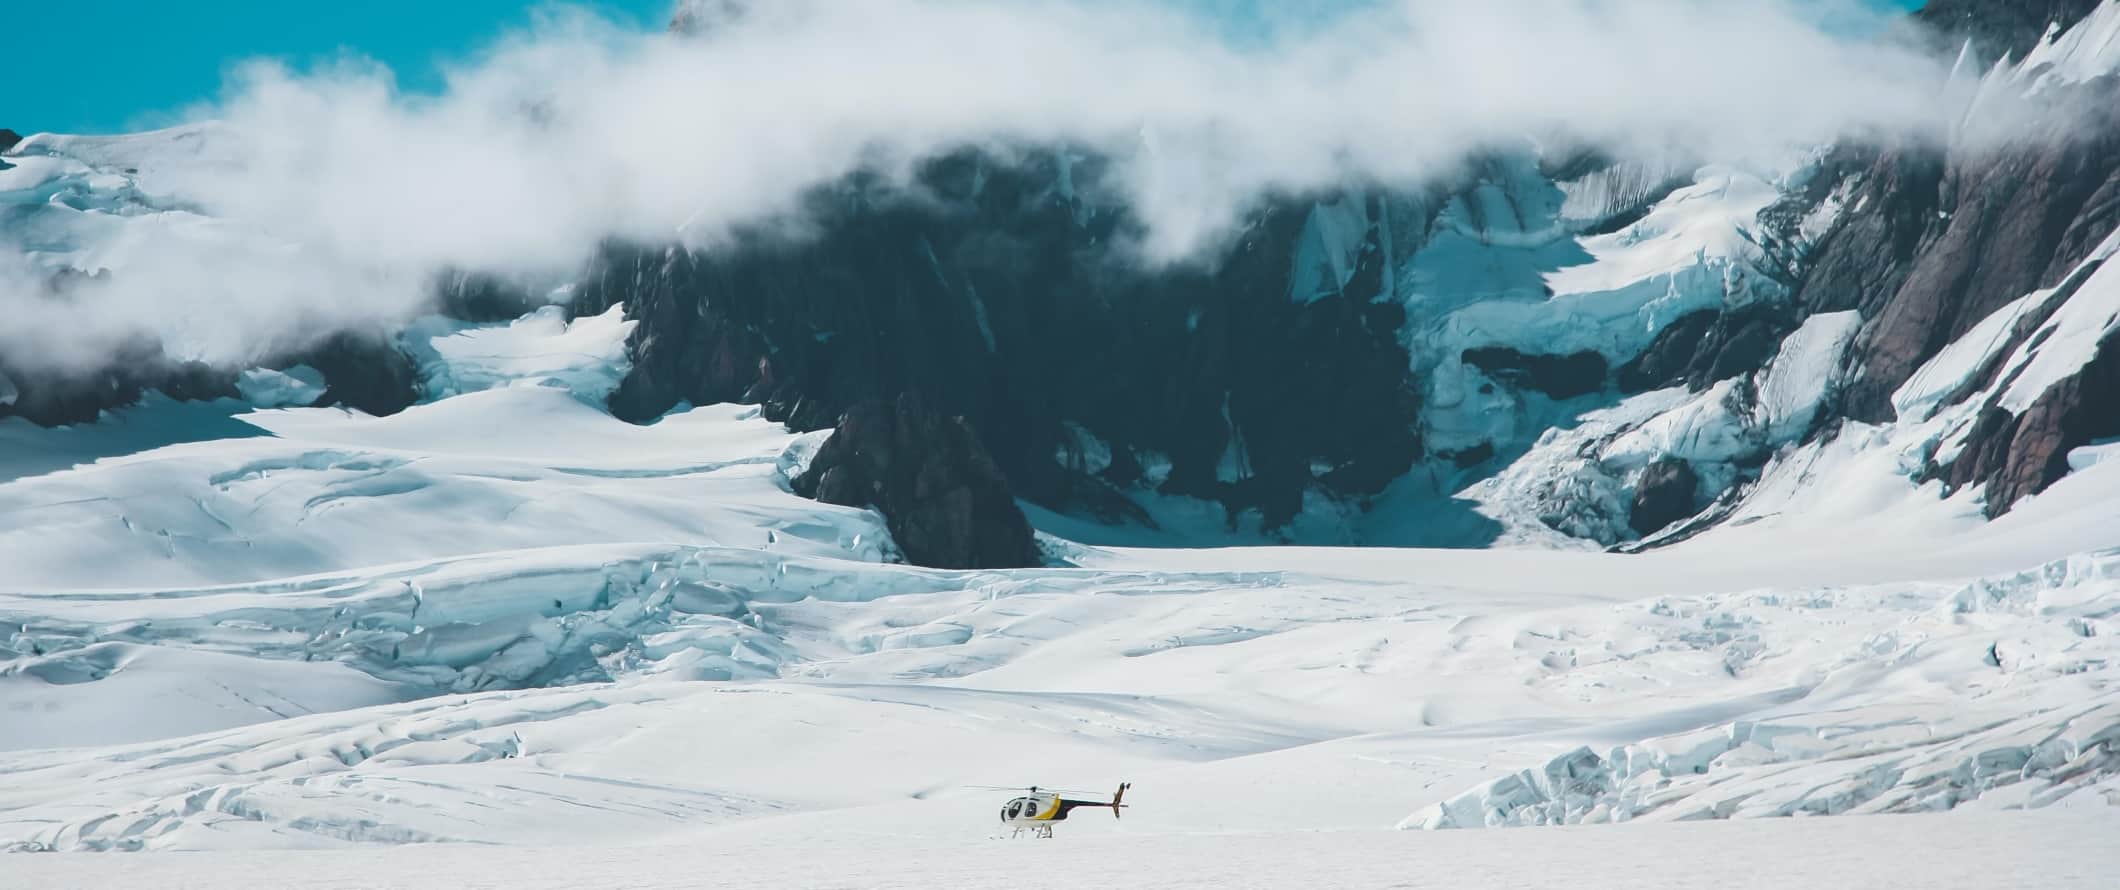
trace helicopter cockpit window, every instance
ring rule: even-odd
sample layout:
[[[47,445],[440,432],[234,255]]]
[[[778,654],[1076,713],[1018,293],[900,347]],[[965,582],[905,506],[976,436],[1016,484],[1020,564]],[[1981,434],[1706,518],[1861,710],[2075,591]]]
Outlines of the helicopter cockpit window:
[[[1015,818],[1020,814],[1023,806],[1021,801],[1014,801],[1009,804],[1007,808],[1007,818]]]

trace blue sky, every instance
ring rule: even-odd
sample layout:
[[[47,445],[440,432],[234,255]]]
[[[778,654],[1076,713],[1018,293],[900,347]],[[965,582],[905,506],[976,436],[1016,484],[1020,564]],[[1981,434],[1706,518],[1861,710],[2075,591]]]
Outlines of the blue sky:
[[[0,124],[21,132],[117,132],[166,124],[182,107],[215,97],[229,64],[265,55],[302,63],[331,58],[348,49],[389,65],[407,89],[427,89],[439,82],[437,60],[460,57],[508,29],[526,25],[538,4],[516,0],[151,0],[34,0],[8,4],[0,19]],[[616,20],[660,26],[672,0],[593,0],[570,4],[595,9]]]
[[[11,3],[0,19],[0,126],[27,133],[39,131],[98,133],[143,129],[172,123],[184,107],[214,97],[230,64],[249,58],[276,57],[301,66],[349,51],[383,62],[395,72],[403,89],[430,90],[439,81],[437,61],[461,57],[504,31],[527,24],[537,3],[520,0],[275,0],[67,0],[48,2]],[[612,20],[660,28],[672,0],[578,0],[569,5],[593,8]],[[1226,17],[1347,3],[1340,0],[1176,0]],[[1879,0],[1911,7],[1920,0]]]

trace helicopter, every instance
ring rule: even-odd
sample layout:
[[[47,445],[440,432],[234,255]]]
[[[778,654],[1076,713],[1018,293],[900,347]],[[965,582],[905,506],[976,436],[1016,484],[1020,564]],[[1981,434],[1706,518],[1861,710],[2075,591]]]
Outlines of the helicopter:
[[[1023,790],[1029,793],[1009,800],[999,812],[1002,824],[1015,828],[1012,837],[1020,837],[1027,829],[1033,837],[1051,839],[1054,823],[1066,820],[1072,810],[1083,807],[1110,808],[1116,820],[1127,805],[1122,803],[1124,795],[1132,784],[1121,782],[1109,801],[1076,799],[1064,795],[1101,795],[1097,793],[1043,788],[1034,785],[1026,787],[994,786],[973,786],[985,790]]]

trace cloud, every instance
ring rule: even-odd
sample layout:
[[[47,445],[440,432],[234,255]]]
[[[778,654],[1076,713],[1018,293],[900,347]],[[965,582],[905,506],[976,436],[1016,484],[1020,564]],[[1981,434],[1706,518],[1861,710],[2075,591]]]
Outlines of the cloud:
[[[1629,152],[1763,163],[1840,137],[1935,138],[1944,120],[1944,63],[1916,50],[1849,35],[1850,4],[1689,0],[1504,0],[1383,3],[1351,7],[1302,27],[1242,41],[1196,15],[1109,0],[795,0],[749,4],[710,0],[688,35],[632,32],[563,8],[451,69],[440,95],[402,95],[386,70],[353,59],[302,72],[271,61],[244,65],[210,107],[212,150],[163,162],[141,180],[166,201],[197,207],[215,223],[134,230],[87,251],[115,271],[96,307],[56,305],[0,272],[0,310],[15,318],[34,299],[41,324],[66,336],[124,325],[183,335],[184,352],[209,359],[246,359],[310,330],[415,312],[436,269],[466,267],[565,277],[607,237],[714,245],[735,228],[793,214],[802,191],[861,167],[901,171],[910,161],[967,144],[1073,143],[1112,156],[1116,179],[1147,224],[1142,253],[1152,261],[1186,257],[1216,243],[1260,195],[1358,181],[1414,185],[1450,169],[1470,151],[1559,138]]]

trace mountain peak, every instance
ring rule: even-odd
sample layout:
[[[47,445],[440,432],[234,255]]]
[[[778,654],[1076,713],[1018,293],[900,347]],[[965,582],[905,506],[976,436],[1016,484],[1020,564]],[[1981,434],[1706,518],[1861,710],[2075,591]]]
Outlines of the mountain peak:
[[[2005,52],[2014,58],[2022,58],[2052,27],[2067,30],[2099,7],[2104,0],[1932,0],[1914,14],[1916,20],[1953,41],[1973,40],[1979,55],[1991,60]]]

